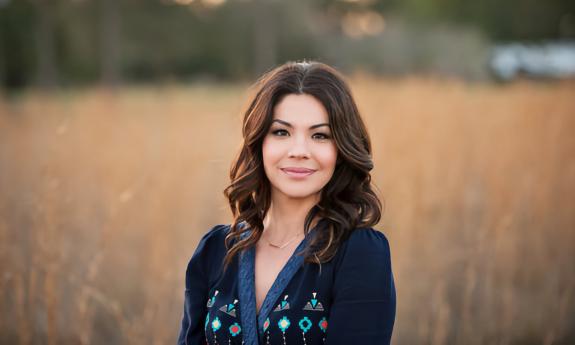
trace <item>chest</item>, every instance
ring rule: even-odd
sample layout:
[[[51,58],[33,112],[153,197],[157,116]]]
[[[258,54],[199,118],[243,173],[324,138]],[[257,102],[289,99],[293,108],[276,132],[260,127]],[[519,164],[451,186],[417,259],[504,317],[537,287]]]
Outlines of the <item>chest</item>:
[[[256,306],[256,310],[258,314],[265,298],[277,277],[289,259],[296,247],[288,247],[281,249],[274,248],[263,244],[258,244],[256,250],[254,270]]]
[[[282,255],[270,255],[264,250],[259,252],[256,258],[257,245],[239,255],[228,270],[220,272],[210,284],[208,301],[204,326],[206,344],[222,344],[263,345],[267,344],[322,345],[325,341],[332,298],[332,290],[334,278],[334,265],[330,262],[320,266],[312,263],[303,263],[303,257],[292,253],[303,249],[303,244],[299,247]]]
[[[330,264],[323,264],[321,275],[317,265],[307,264],[298,270],[291,279],[282,279],[281,272],[278,278],[280,290],[276,297],[272,289],[268,289],[268,295],[274,296],[270,309],[266,312],[265,304],[259,306],[259,319],[255,312],[248,312],[247,305],[257,305],[251,298],[255,298],[257,294],[242,296],[239,287],[238,271],[231,269],[221,276],[210,289],[204,328],[206,343],[210,345],[221,345],[225,344],[250,345],[284,344],[293,345],[323,345],[327,334],[332,295],[333,270]],[[256,343],[248,342],[246,333],[252,333],[258,339]],[[248,325],[251,321],[257,329],[250,330]],[[258,324],[258,319],[266,321]]]

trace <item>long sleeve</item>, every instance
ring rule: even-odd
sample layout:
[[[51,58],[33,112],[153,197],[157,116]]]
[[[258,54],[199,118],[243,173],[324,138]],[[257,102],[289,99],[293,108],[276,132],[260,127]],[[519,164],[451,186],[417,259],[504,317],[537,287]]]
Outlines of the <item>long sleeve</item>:
[[[370,344],[390,344],[395,319],[396,307],[396,295],[392,270],[389,244],[384,234],[370,228],[355,230],[348,240],[348,244],[345,250],[335,277],[333,299],[330,312],[326,343],[327,345]]]
[[[210,254],[211,245],[209,241],[216,231],[220,229],[221,225],[214,227],[201,238],[195,251],[188,263],[186,271],[185,284],[185,299],[183,316],[177,344],[180,345],[196,345],[205,344],[205,339],[203,318],[206,318],[207,308],[206,303],[208,298],[209,284],[210,259],[214,256]]]

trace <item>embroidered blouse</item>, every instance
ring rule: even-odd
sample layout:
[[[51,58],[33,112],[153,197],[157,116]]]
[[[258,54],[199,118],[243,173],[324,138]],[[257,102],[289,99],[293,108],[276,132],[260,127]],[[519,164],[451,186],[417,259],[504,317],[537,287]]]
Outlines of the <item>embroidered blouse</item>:
[[[332,260],[323,264],[305,263],[299,253],[314,234],[315,229],[311,230],[301,242],[280,272],[266,295],[258,315],[256,311],[255,292],[255,247],[250,248],[236,256],[227,270],[223,272],[223,259],[226,253],[224,239],[232,226],[220,224],[215,226],[202,237],[187,266],[185,281],[185,301],[178,345],[213,345],[218,344],[269,345],[309,345],[390,344],[396,310],[396,294],[391,264],[389,244],[384,234],[371,228],[358,228],[343,242]]]

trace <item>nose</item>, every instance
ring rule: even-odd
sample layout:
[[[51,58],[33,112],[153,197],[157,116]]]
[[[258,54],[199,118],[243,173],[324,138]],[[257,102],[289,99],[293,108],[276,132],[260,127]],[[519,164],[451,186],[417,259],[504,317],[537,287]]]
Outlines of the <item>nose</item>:
[[[291,158],[309,158],[310,154],[306,138],[304,136],[300,136],[298,137],[294,137],[293,141],[293,144],[288,152],[288,157]]]

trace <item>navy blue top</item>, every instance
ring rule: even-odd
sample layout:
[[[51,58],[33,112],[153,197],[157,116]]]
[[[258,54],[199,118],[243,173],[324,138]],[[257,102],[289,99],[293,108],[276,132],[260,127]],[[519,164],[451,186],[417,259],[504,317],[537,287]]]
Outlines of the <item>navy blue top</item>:
[[[184,311],[177,345],[224,344],[263,345],[272,344],[297,345],[390,344],[396,310],[396,293],[391,265],[389,244],[384,234],[371,228],[356,228],[341,246],[332,260],[323,264],[305,263],[299,253],[315,233],[314,227],[301,242],[280,272],[267,294],[257,316],[254,284],[255,246],[236,256],[227,270],[223,273],[223,259],[226,253],[224,240],[231,227],[223,224],[214,227],[202,237],[186,269]]]

